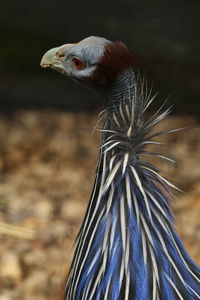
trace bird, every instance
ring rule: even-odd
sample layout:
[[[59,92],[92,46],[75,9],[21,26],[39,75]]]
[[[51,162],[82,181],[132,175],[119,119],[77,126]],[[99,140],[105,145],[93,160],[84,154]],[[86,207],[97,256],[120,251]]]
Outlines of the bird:
[[[42,67],[56,70],[81,85],[95,89],[102,97],[105,107],[98,119],[96,129],[101,132],[99,156],[93,188],[85,216],[76,240],[72,263],[66,282],[63,299],[68,300],[200,300],[200,269],[191,258],[187,252],[174,227],[174,217],[170,207],[170,202],[174,194],[174,189],[179,190],[175,185],[162,175],[160,170],[149,161],[148,157],[153,156],[169,161],[173,161],[170,157],[157,151],[153,152],[148,149],[150,145],[160,145],[156,137],[178,131],[180,129],[171,129],[163,131],[155,130],[157,124],[165,118],[171,112],[171,107],[166,109],[164,104],[154,113],[149,113],[150,106],[156,97],[148,87],[147,81],[138,69],[135,57],[125,44],[120,41],[112,41],[102,37],[90,36],[77,43],[67,44],[53,48],[46,52],[42,58],[41,63]],[[102,120],[103,125],[98,127]]]

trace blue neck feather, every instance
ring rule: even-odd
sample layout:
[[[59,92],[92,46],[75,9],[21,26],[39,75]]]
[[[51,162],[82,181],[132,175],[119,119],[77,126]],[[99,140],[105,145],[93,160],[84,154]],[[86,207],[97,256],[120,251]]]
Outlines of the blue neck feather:
[[[155,144],[153,137],[162,134],[172,132],[177,130],[171,130],[151,135],[151,129],[168,114],[169,110],[162,113],[157,112],[153,117],[147,118],[146,111],[153,98],[145,92],[145,82],[134,74],[132,68],[117,78],[110,91],[107,99],[108,107],[105,113],[105,122],[102,131],[102,140],[98,167],[93,190],[86,214],[78,236],[74,257],[69,275],[65,293],[65,299],[72,300],[170,300],[178,299],[183,300],[189,299],[193,300],[200,299],[200,270],[191,259],[184,248],[172,225],[173,220],[169,205],[169,200],[172,194],[169,188],[177,188],[160,175],[158,170],[142,158],[149,155],[156,155],[164,159],[170,160],[166,156],[143,150],[149,144]]]

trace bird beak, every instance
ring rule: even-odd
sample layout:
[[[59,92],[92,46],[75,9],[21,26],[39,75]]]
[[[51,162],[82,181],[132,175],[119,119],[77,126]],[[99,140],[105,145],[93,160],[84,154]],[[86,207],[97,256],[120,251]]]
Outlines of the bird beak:
[[[65,59],[67,52],[74,44],[68,44],[57,47],[51,49],[44,54],[40,63],[40,66],[44,68],[50,68],[65,74],[66,72],[66,71],[63,64],[63,60]]]
[[[48,51],[44,54],[40,63],[40,66],[44,68],[52,67],[54,65],[58,65],[58,61],[56,57],[56,54],[59,48],[60,47],[55,47],[57,48],[53,48]]]

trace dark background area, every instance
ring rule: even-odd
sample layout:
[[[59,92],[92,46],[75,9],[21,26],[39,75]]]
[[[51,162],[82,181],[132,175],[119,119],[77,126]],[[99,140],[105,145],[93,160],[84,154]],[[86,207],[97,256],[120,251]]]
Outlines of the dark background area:
[[[76,42],[88,36],[93,35],[103,36],[112,40],[123,40],[136,55],[141,71],[145,70],[149,83],[154,82],[154,89],[159,92],[159,101],[161,102],[170,94],[170,102],[174,104],[174,111],[200,113],[199,97],[200,93],[200,36],[199,32],[200,24],[200,2],[193,0],[160,1],[130,0],[119,1],[113,0],[108,1],[104,0],[98,1],[91,0],[83,1],[52,0],[34,1],[14,1],[0,0],[0,109],[38,109],[51,108],[77,110],[88,110],[95,109],[101,102],[92,91],[86,90],[82,87],[78,88],[71,82],[55,72],[40,69],[39,63],[44,52],[50,48],[69,42]]]

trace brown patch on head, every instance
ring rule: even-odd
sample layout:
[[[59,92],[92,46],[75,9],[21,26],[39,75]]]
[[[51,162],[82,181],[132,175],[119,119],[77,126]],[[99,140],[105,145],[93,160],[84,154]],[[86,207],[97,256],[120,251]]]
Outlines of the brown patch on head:
[[[90,82],[93,85],[97,87],[104,87],[109,86],[116,77],[119,74],[126,69],[130,67],[132,67],[136,65],[136,61],[132,54],[123,42],[118,41],[116,42],[111,42],[106,45],[105,48],[104,54],[101,59],[97,65],[97,69],[94,72]]]

